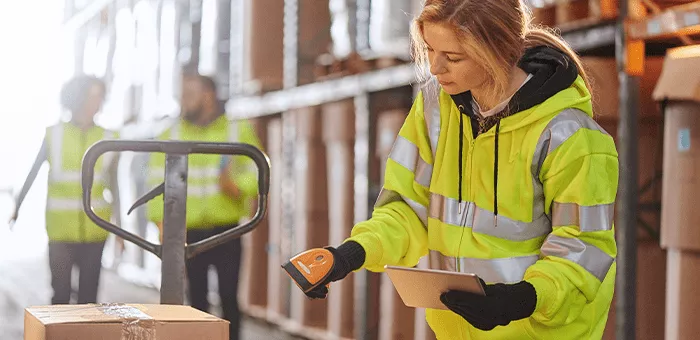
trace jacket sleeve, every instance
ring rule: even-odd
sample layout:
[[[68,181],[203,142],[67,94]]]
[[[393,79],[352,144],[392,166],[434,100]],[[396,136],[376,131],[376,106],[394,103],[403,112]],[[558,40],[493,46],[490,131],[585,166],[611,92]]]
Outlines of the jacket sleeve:
[[[365,261],[363,267],[372,271],[383,271],[384,265],[415,266],[423,255],[427,255],[427,209],[429,202],[429,187],[432,171],[433,157],[424,116],[422,94],[419,94],[395,141],[386,164],[383,187],[369,220],[357,224],[353,229],[349,239],[360,244],[365,251]]]
[[[236,156],[232,158],[234,163],[231,175],[234,182],[239,189],[246,198],[251,198],[257,196],[258,184],[258,175],[257,168],[253,160],[247,157],[240,156]],[[238,129],[239,142],[252,145],[262,150],[262,146],[251,123],[246,120],[241,120],[236,122]]]
[[[537,304],[533,318],[540,323],[551,326],[564,325],[577,318],[586,304],[594,301],[600,289],[613,289],[607,285],[601,288],[602,283],[614,282],[615,274],[614,260],[617,252],[613,224],[613,214],[618,182],[618,160],[613,139],[601,129],[580,128],[545,158],[539,176],[544,188],[546,212],[551,216],[552,230],[542,245],[540,259],[526,271],[525,279],[535,287],[537,294]]]

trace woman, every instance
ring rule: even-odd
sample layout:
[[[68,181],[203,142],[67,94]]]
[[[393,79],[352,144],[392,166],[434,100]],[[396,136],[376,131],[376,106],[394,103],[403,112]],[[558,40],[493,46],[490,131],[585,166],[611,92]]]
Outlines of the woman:
[[[529,15],[521,0],[428,0],[413,25],[414,58],[419,66],[429,66],[434,79],[421,90],[398,136],[386,167],[386,179],[371,219],[354,226],[350,238],[337,248],[327,248],[334,254],[335,266],[326,282],[335,281],[360,268],[380,272],[385,265],[415,266],[422,256],[429,254],[432,268],[476,273],[484,282],[486,297],[458,291],[445,292],[440,299],[450,310],[427,310],[427,321],[439,339],[601,339],[614,290],[616,249],[612,215],[618,180],[618,159],[613,139],[594,122],[586,76],[577,55],[560,39],[542,29],[529,26]],[[325,284],[307,294],[312,297],[326,297]]]
[[[48,128],[39,153],[18,197],[11,223],[16,219],[23,200],[33,183],[45,160],[50,164],[46,210],[46,228],[49,240],[49,261],[51,273],[51,283],[53,290],[52,304],[68,304],[71,299],[71,275],[74,264],[79,270],[79,285],[77,302],[81,304],[96,302],[103,249],[108,233],[91,222],[82,209],[82,190],[80,178],[82,158],[89,147],[100,140],[116,138],[116,134],[95,125],[93,119],[100,109],[105,95],[105,85],[100,79],[90,76],[77,76],[64,85],[61,92],[61,103],[64,109],[70,113],[71,118],[69,122],[61,122]],[[112,209],[103,197],[103,190],[111,185],[115,212],[119,211],[118,204],[119,200],[116,177],[117,159],[108,153],[99,160],[95,168],[95,177],[93,189],[93,210],[103,218],[109,220],[112,215]],[[123,242],[117,239],[119,248],[123,249]]]

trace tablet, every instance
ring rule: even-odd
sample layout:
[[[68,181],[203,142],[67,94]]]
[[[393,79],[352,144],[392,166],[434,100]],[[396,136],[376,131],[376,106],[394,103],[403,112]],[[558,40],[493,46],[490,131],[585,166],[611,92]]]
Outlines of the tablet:
[[[391,281],[405,305],[409,307],[447,310],[448,309],[440,300],[440,295],[449,290],[458,290],[470,292],[481,295],[485,295],[483,288],[477,275],[469,273],[465,273],[437,270],[390,266],[385,266],[385,270]]]

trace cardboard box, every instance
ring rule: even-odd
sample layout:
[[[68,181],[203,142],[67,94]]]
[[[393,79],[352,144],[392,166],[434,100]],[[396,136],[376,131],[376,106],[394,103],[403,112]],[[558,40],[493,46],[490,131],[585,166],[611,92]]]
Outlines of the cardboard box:
[[[179,340],[192,339],[229,340],[229,325],[227,321],[187,306],[171,305],[109,304],[91,304],[89,305],[64,305],[28,307],[25,311],[24,340],[92,340],[96,339],[107,340]]]
[[[662,246],[668,249],[667,272],[665,336],[668,339],[680,339],[695,338],[700,329],[696,316],[700,307],[700,297],[695,292],[700,271],[700,234],[697,227],[700,216],[697,209],[697,191],[700,187],[697,174],[700,168],[700,137],[700,73],[697,66],[700,61],[700,45],[695,45],[668,50],[660,78],[654,91],[654,99],[668,99],[665,117],[663,182],[661,225],[661,236]]]
[[[688,252],[672,249],[668,250],[667,271],[666,304],[666,316],[665,339],[697,339],[697,335],[700,334],[700,324],[697,320],[697,313],[700,313],[700,299],[697,293],[697,287],[698,273],[700,273],[700,253],[694,252]]]
[[[662,243],[663,247],[694,251],[700,251],[700,232],[696,225],[700,220],[700,215],[695,208],[697,200],[698,180],[697,174],[700,167],[700,150],[697,146],[700,141],[700,75],[697,66],[700,62],[700,45],[671,49],[667,54],[661,75],[653,94],[656,100],[667,99],[664,145],[663,191],[662,198]]]
[[[662,71],[653,93],[654,100],[660,101],[665,98],[669,100],[687,100],[700,102],[700,72],[698,65],[700,62],[700,45],[690,45],[692,46],[681,47],[668,50],[666,58],[665,58]]]

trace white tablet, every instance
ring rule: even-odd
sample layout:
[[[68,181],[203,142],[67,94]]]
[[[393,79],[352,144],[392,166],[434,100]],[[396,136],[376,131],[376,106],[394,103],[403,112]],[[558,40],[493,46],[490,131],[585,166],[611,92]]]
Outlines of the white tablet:
[[[476,294],[485,295],[483,288],[477,275],[469,273],[465,273],[437,270],[390,266],[385,266],[385,270],[402,300],[405,305],[409,307],[447,310],[448,309],[440,300],[440,295],[450,290],[457,290],[471,292]]]

